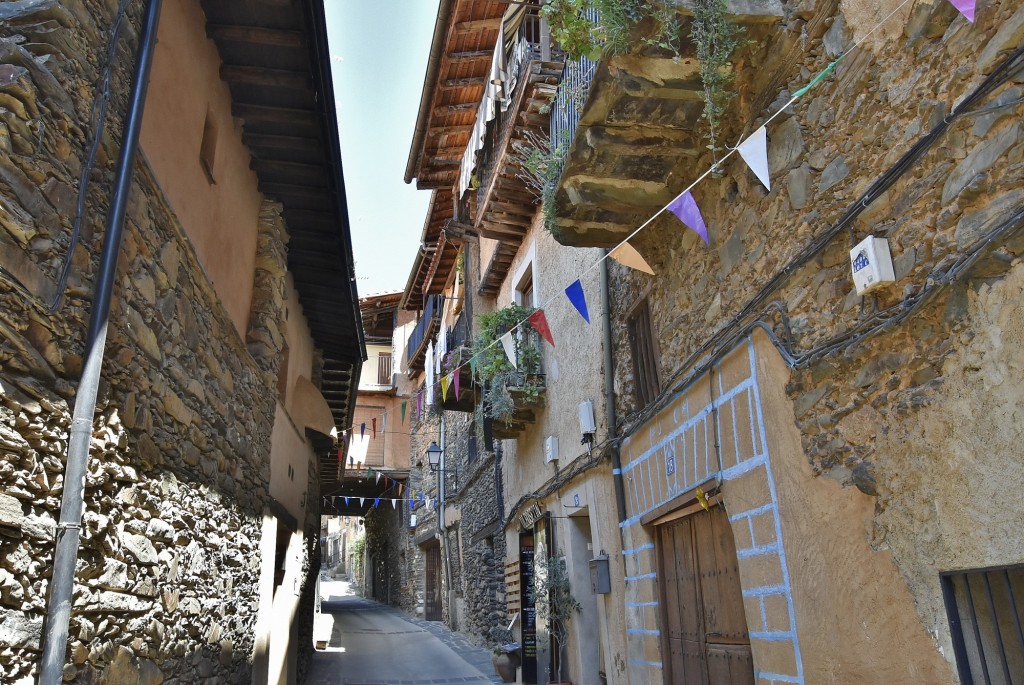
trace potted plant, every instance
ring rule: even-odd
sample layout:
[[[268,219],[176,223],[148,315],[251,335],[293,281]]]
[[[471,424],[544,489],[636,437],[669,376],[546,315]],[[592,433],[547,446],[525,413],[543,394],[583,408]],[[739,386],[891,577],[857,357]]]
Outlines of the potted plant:
[[[520,645],[514,641],[514,637],[510,628],[495,626],[490,629],[490,637],[496,645],[492,650],[492,662],[496,672],[504,683],[516,683],[516,672],[521,662]]]
[[[496,419],[510,421],[519,404],[525,406],[538,402],[545,388],[544,378],[540,373],[541,367],[539,347],[539,335],[528,320],[534,309],[513,304],[506,307],[479,317],[480,333],[474,341],[473,354],[476,378],[483,389],[486,416]],[[499,341],[502,335],[512,330],[516,366],[510,362],[503,347]]]
[[[534,580],[535,585],[536,609],[538,617],[547,620],[551,635],[555,642],[553,679],[547,685],[571,685],[571,681],[564,680],[562,676],[564,668],[564,654],[568,638],[568,623],[581,607],[572,594],[569,575],[563,558],[550,557],[545,564],[536,566]]]

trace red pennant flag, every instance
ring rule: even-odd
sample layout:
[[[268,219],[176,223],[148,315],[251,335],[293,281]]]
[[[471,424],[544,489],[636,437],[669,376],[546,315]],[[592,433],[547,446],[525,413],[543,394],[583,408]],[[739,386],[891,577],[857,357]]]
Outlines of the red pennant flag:
[[[338,460],[339,465],[343,462],[344,456],[344,449],[340,447],[339,448],[337,454]]]
[[[374,416],[374,418],[372,418],[372,427],[373,439],[377,438],[376,437],[377,427],[377,420]]]
[[[551,345],[555,346],[552,333],[551,331],[543,309],[538,309],[527,318],[536,331]]]

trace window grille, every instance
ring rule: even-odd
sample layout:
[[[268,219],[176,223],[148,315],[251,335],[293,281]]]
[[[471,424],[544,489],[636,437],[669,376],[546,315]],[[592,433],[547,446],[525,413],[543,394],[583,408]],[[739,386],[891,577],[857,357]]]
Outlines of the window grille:
[[[943,593],[950,627],[956,661],[962,685],[1024,685],[1024,614],[1024,566],[946,573],[941,576]]]

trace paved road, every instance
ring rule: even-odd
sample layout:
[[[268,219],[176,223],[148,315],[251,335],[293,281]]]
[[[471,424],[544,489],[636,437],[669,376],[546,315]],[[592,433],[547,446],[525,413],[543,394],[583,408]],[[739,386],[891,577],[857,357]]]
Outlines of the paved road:
[[[489,685],[502,682],[493,672],[490,651],[471,645],[464,636],[450,631],[441,623],[415,619],[393,608],[353,595],[346,581],[334,581],[322,576],[321,583],[323,621],[329,622],[333,619],[328,646],[314,655],[311,673],[307,681],[308,685]]]

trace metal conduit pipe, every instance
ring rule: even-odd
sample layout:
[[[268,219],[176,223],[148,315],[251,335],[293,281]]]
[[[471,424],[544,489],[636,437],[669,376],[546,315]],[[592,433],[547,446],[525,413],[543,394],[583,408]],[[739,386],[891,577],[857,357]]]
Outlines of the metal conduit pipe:
[[[146,13],[140,42],[108,216],[106,233],[86,338],[83,369],[78,388],[70,431],[60,518],[57,526],[53,572],[47,609],[39,685],[57,685],[62,682],[80,534],[89,448],[108,325],[110,308],[123,232],[125,215],[137,150],[162,0],[150,0]]]
[[[600,278],[600,285],[602,294],[604,311],[603,323],[604,351],[604,387],[606,406],[606,419],[609,438],[611,442],[610,446],[613,471],[613,478],[618,519],[619,523],[626,519],[624,487],[622,479],[619,447],[614,438],[617,430],[615,410],[611,316],[610,290],[608,264],[609,260],[606,258],[601,261]]]

